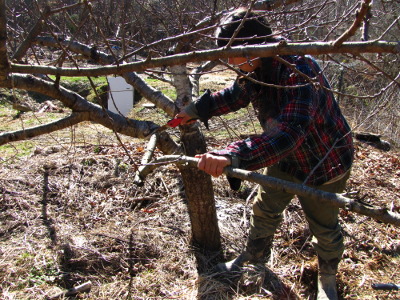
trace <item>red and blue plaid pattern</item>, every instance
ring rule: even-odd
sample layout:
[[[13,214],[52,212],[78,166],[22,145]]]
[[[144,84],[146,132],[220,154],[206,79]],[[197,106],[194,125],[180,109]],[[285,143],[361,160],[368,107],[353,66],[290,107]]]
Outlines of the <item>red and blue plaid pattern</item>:
[[[209,117],[220,115],[235,111],[246,106],[251,102],[258,113],[259,119],[264,129],[264,134],[237,141],[229,145],[224,150],[210,151],[214,154],[236,156],[240,161],[240,168],[255,170],[275,164],[279,164],[280,169],[294,176],[305,183],[316,186],[324,183],[344,173],[350,169],[353,159],[353,147],[351,130],[340,110],[327,81],[315,60],[308,56],[285,56],[284,59],[298,70],[313,79],[315,83],[310,83],[305,77],[279,61],[273,59],[269,77],[270,83],[286,87],[287,88],[265,87],[261,88],[259,84],[243,78],[239,79],[230,87],[212,94],[209,100]],[[276,111],[272,115],[271,110]]]

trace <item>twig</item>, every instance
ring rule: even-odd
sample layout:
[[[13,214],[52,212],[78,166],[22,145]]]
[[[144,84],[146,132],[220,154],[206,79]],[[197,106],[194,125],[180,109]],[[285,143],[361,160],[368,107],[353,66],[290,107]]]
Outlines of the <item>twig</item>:
[[[43,186],[42,207],[42,215],[43,223],[47,228],[49,232],[49,236],[53,245],[55,245],[57,241],[56,229],[55,228],[53,224],[53,220],[49,217],[47,213],[48,196],[49,190],[50,192],[49,185],[49,171],[50,167],[46,165],[44,166],[43,181]]]
[[[372,288],[376,290],[400,290],[400,286],[399,284],[389,283],[375,283],[377,284],[372,284]]]
[[[364,0],[362,4],[361,3],[361,7],[356,13],[356,18],[353,23],[348,30],[345,31],[333,44],[334,47],[341,46],[343,42],[355,34],[356,30],[360,27],[365,17],[368,13],[370,9],[370,4],[371,0]]]
[[[151,201],[156,201],[160,200],[160,197],[152,197],[148,196],[146,197],[142,197],[130,199],[131,202],[136,202]]]
[[[241,226],[242,224],[246,224],[247,220],[248,219],[246,215],[247,213],[247,206],[250,200],[251,199],[252,199],[254,194],[255,194],[258,189],[258,185],[256,185],[251,191],[249,195],[246,199],[244,208],[243,213],[243,218],[241,222]]]
[[[249,7],[246,12],[245,15],[241,21],[239,25],[234,32],[232,36],[225,47],[227,49],[231,48],[232,44],[234,43],[235,39],[239,32],[243,27],[247,19],[249,14],[251,11],[253,7],[255,2],[257,1],[253,0],[250,4]]]

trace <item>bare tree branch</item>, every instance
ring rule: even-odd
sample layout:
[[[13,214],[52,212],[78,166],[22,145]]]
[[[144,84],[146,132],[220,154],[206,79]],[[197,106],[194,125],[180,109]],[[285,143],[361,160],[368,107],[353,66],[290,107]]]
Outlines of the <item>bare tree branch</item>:
[[[24,130],[2,135],[2,140],[1,144],[11,141],[23,140],[25,138],[29,138],[50,132],[50,128],[54,129],[56,125],[61,129],[85,120],[95,122],[119,133],[132,137],[143,139],[160,126],[150,121],[142,121],[126,118],[118,114],[103,109],[99,106],[87,101],[81,96],[62,87],[57,88],[50,82],[27,75],[15,75],[10,78],[1,82],[2,86],[9,88],[15,88],[38,92],[56,99],[59,99],[62,103],[73,110],[73,114],[65,120],[61,120],[34,128],[29,129],[28,133]],[[167,133],[163,132],[158,140],[157,147],[166,154],[179,153],[181,148],[171,139]]]
[[[59,99],[63,104],[72,109],[73,112],[85,112],[89,114],[86,120],[94,121],[108,128],[113,129],[118,132],[132,137],[143,138],[147,137],[151,132],[159,126],[150,121],[140,121],[126,118],[118,114],[108,111],[103,110],[100,106],[87,101],[78,94],[61,87],[57,88],[50,82],[27,75],[15,75],[10,78],[2,82],[2,86],[9,88],[15,88],[38,92],[51,97],[55,99]]]
[[[389,42],[377,41],[373,42],[367,41],[365,42],[348,42],[336,47],[329,42],[299,43],[288,42],[286,43],[277,43],[266,45],[235,47],[226,50],[222,49],[197,51],[158,58],[150,58],[144,61],[128,63],[123,65],[115,66],[107,66],[91,68],[81,68],[78,70],[74,68],[64,68],[29,65],[11,64],[10,72],[17,73],[34,73],[65,76],[98,76],[114,74],[122,74],[134,71],[138,72],[153,68],[176,65],[181,65],[190,62],[196,62],[214,60],[222,58],[237,57],[268,57],[278,55],[317,55],[335,53],[348,53],[352,54],[369,53],[391,53],[396,54],[400,53],[400,43],[396,42]]]
[[[196,96],[198,96],[200,92],[199,79],[201,75],[205,72],[212,70],[214,67],[218,65],[218,62],[216,61],[209,61],[192,70],[190,78],[192,86],[193,86],[193,94]]]
[[[6,74],[8,67],[9,69],[9,64],[7,52],[7,36],[6,9],[6,5],[5,0],[0,0],[0,80],[6,79],[5,78]]]
[[[134,184],[141,185],[143,184],[143,179],[141,178],[142,170],[149,166],[147,165],[151,160],[154,154],[158,138],[159,137],[157,133],[151,135],[150,139],[147,145],[146,151],[143,156],[141,162],[141,166],[137,169],[136,174],[134,180]]]
[[[159,91],[146,84],[137,74],[130,72],[122,74],[126,81],[130,84],[142,95],[147,99],[166,112],[171,118],[176,112],[175,106],[172,99],[170,99]],[[62,41],[61,43],[71,51],[85,56],[101,64],[111,64],[115,62],[115,58],[100,51],[95,48],[88,46],[78,42],[74,42]],[[51,47],[57,46],[57,41],[54,40],[54,38],[40,37],[36,39],[37,43]]]
[[[171,117],[172,117],[177,113],[175,105],[173,101],[158,90],[145,83],[136,73],[132,72],[130,73],[124,73],[123,76],[127,82],[130,84],[143,96],[165,112]]]
[[[47,124],[34,127],[27,129],[20,130],[16,131],[1,133],[0,136],[0,145],[3,145],[12,142],[28,139],[59,130],[64,129],[77,124],[81,122],[89,119],[89,114],[85,112],[79,113],[73,113],[69,116],[62,119]]]
[[[231,167],[225,167],[224,174],[233,177],[252,182],[278,190],[293,194],[307,197],[318,200],[337,207],[371,217],[377,220],[400,227],[400,215],[385,208],[368,207],[359,202],[339,194],[331,193],[312,188],[308,186],[287,181],[253,172]],[[154,163],[161,162],[171,162],[179,164],[190,164],[196,167],[199,159],[187,156],[169,155],[156,160]]]
[[[254,7],[255,10],[264,10],[268,11],[276,9],[284,5],[287,6],[288,6],[295,3],[300,2],[300,0],[288,0],[284,1],[280,0],[262,0],[255,2]]]
[[[339,46],[343,44],[343,42],[349,38],[354,35],[357,30],[361,25],[364,20],[365,16],[367,15],[370,10],[370,6],[371,0],[364,0],[361,5],[360,9],[357,11],[355,20],[348,30],[341,35],[333,44],[335,46]]]

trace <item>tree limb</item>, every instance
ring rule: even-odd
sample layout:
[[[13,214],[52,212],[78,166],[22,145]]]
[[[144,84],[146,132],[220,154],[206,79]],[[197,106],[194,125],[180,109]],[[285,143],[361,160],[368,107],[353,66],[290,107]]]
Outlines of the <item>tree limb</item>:
[[[307,197],[350,211],[371,217],[379,221],[400,227],[400,214],[390,211],[386,208],[368,207],[363,204],[340,194],[330,193],[315,189],[305,185],[290,182],[258,173],[230,167],[225,167],[224,174],[233,177],[252,182],[278,190],[298,195]],[[157,162],[166,162],[171,161],[178,164],[188,164],[193,166],[197,166],[198,160],[197,158],[185,156],[169,155],[157,160]]]
[[[50,300],[63,299],[66,297],[69,297],[77,295],[77,294],[90,291],[92,286],[91,281],[88,281],[78,286],[71,288],[68,290],[49,297],[46,297],[46,300]]]
[[[286,6],[289,5],[293,4],[297,2],[300,2],[300,0],[284,0],[286,1],[278,0],[260,0],[255,2],[254,7],[255,10],[263,10],[270,11],[274,9],[278,8],[284,5]]]
[[[90,68],[80,68],[79,70],[74,68],[63,68],[48,66],[29,65],[15,64],[12,62],[10,72],[15,73],[45,74],[74,77],[79,76],[101,76],[113,74],[122,74],[130,72],[140,72],[148,69],[166,66],[179,65],[191,62],[197,62],[213,60],[232,57],[269,57],[277,55],[317,55],[335,53],[348,53],[352,54],[369,53],[391,53],[396,54],[400,53],[400,44],[397,42],[375,41],[368,41],[364,42],[348,42],[336,47],[330,42],[297,43],[297,42],[274,43],[266,45],[254,45],[234,47],[227,49],[220,49],[196,51],[168,56],[159,58],[149,58],[143,61],[128,63],[117,66],[106,66]]]
[[[79,95],[75,93],[62,88],[57,89],[52,83],[31,76],[23,75],[14,75],[10,79],[0,82],[0,86],[10,88],[18,88],[38,92],[56,99],[58,99],[73,110],[73,114],[65,119],[56,121],[48,124],[32,128],[14,132],[0,134],[0,145],[7,143],[34,137],[59,129],[65,128],[83,121],[93,121],[119,133],[133,137],[143,139],[160,126],[150,121],[142,121],[126,118],[118,114],[103,109],[99,106],[89,102]],[[180,148],[171,138],[167,133],[162,132],[157,142],[157,146],[163,153],[168,154],[180,153]]]
[[[365,17],[368,13],[370,9],[370,6],[371,0],[364,0],[361,5],[360,9],[356,12],[356,17],[353,23],[350,27],[350,28],[345,31],[333,44],[336,48],[337,47],[343,44],[343,42],[349,38],[354,35],[357,30],[361,25]]]
[[[205,63],[192,70],[190,74],[192,75],[189,78],[193,87],[193,95],[195,96],[199,96],[200,91],[199,80],[200,76],[205,72],[212,70],[214,67],[218,65],[218,61],[209,61]]]
[[[151,160],[154,154],[155,149],[158,138],[158,134],[156,133],[152,135],[151,136],[147,146],[146,151],[142,158],[141,163],[141,165],[138,169],[135,176],[134,180],[134,184],[139,185],[139,186],[143,184],[143,180],[141,177],[143,170]]]
[[[112,56],[100,51],[98,51],[96,47],[90,47],[86,45],[76,41],[65,40],[57,41],[52,37],[45,37],[41,36],[37,37],[33,40],[33,43],[43,46],[50,47],[57,47],[61,45],[65,48],[75,53],[81,54],[97,63],[106,64],[113,64],[115,61]]]
[[[175,106],[173,100],[164,95],[159,91],[146,84],[135,72],[127,72],[122,74],[125,80],[130,84],[145,98],[153,103],[159,108],[166,112],[170,117],[174,116],[176,112]],[[114,57],[97,50],[97,49],[78,42],[70,41],[55,41],[55,39],[50,37],[38,37],[35,41],[36,43],[50,47],[57,47],[59,43],[67,49],[75,53],[81,54],[101,64],[113,64],[115,61]]]
[[[7,52],[7,26],[6,9],[6,5],[5,0],[0,0],[0,80],[3,80],[5,77],[9,67],[9,64]]]
[[[127,83],[131,84],[140,94],[148,100],[155,104],[157,107],[161,109],[165,112],[172,118],[176,113],[176,108],[174,102],[160,91],[152,87],[146,83],[134,72],[123,73],[123,76]]]
[[[20,130],[11,132],[0,133],[0,145],[3,145],[12,142],[28,139],[41,135],[49,133],[69,127],[77,124],[88,119],[88,113],[72,113],[71,115],[65,118],[47,124],[41,125],[27,129]]]
[[[150,121],[141,121],[125,118],[125,117],[110,111],[104,110],[99,106],[87,101],[78,94],[61,87],[57,88],[50,82],[28,75],[14,75],[10,78],[0,82],[1,87],[25,89],[25,90],[38,92],[51,97],[55,99],[59,99],[63,104],[72,109],[73,112],[84,112],[88,114],[84,119],[95,122],[100,124],[115,131],[132,137],[143,139],[160,126]],[[178,149],[179,147],[174,143],[176,147],[169,146],[166,148],[173,148]],[[161,141],[165,142],[168,140],[165,136]],[[173,151],[165,153],[173,153]]]

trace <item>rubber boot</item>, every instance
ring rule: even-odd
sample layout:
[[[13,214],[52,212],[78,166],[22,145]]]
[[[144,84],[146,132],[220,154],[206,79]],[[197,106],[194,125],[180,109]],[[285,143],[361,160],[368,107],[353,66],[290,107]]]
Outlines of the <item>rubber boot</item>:
[[[336,284],[336,276],[340,259],[336,258],[328,261],[323,260],[322,258],[318,256],[319,269],[318,272],[318,285],[317,300],[337,300],[338,296]]]
[[[261,238],[253,240],[249,238],[247,241],[246,246],[243,252],[239,256],[232,260],[224,263],[220,263],[214,268],[214,272],[219,273],[225,273],[233,275],[240,273],[244,264],[249,262],[252,263],[259,263],[266,262],[270,255],[273,240],[273,236],[265,238]]]

